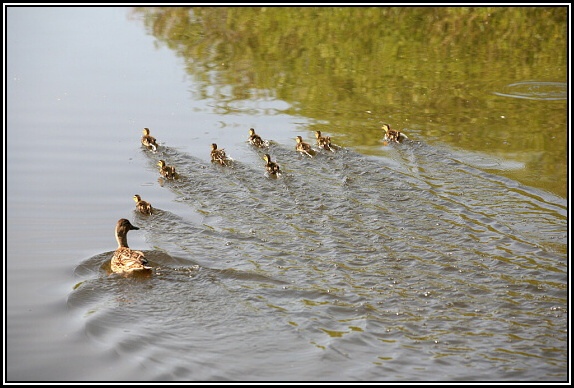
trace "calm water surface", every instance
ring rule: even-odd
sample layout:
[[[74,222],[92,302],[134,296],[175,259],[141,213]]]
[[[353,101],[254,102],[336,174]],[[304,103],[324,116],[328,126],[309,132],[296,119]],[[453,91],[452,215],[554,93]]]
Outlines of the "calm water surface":
[[[509,128],[504,140],[478,130],[480,146],[467,146],[452,120],[433,126],[436,104],[407,123],[398,105],[389,105],[390,115],[358,98],[357,105],[340,110],[337,95],[316,106],[292,90],[282,99],[274,88],[244,90],[248,95],[238,98],[235,84],[228,80],[207,21],[221,20],[200,10],[186,15],[202,15],[205,29],[187,35],[210,43],[188,56],[182,55],[182,42],[166,41],[157,22],[165,19],[160,9],[94,8],[7,8],[6,255],[6,381],[57,381],[567,381],[569,377],[568,349],[568,232],[565,79],[561,62],[537,75],[533,63],[527,79],[503,79],[492,89],[498,66],[484,83],[469,79],[452,93],[484,91],[478,101],[486,101],[496,113],[487,115],[483,103],[463,107],[466,114],[517,124],[514,112],[537,110],[546,120],[554,146],[531,136],[526,157],[509,144],[525,140]],[[127,278],[109,274],[109,261],[116,246],[113,230],[118,218],[127,218],[142,229],[129,233],[130,247],[144,250],[153,268],[153,275]],[[294,149],[297,134],[311,143],[318,127],[342,147],[338,152],[321,151],[314,159],[297,154]],[[403,144],[382,144],[380,124],[392,121],[410,136]],[[214,141],[235,160],[230,167],[211,164],[208,148]],[[162,182],[155,166],[160,158],[177,167],[181,179]],[[284,174],[275,180],[265,175],[262,156],[266,151],[281,165]],[[159,152],[149,152],[139,145],[142,127],[149,127],[160,143]],[[158,210],[153,216],[137,215],[131,197],[138,193]],[[253,149],[246,141],[250,126],[271,143],[266,150]],[[550,172],[533,185],[533,156]],[[220,34],[220,48],[243,34]],[[162,26],[180,26],[177,14]],[[261,70],[261,77],[277,75],[271,67]],[[261,53],[273,52],[263,45]]]

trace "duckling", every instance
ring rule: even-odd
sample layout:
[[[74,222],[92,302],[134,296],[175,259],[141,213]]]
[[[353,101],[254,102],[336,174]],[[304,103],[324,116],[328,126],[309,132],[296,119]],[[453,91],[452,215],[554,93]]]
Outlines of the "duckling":
[[[177,177],[176,170],[175,172],[175,167],[166,165],[166,162],[163,160],[159,160],[157,164],[160,168],[159,171],[162,176],[168,179],[176,179]]]
[[[144,128],[143,130],[143,134],[141,140],[142,145],[153,151],[156,151],[158,147],[155,137],[151,136],[149,128]]]
[[[218,149],[216,143],[212,143],[211,148],[210,157],[211,155],[211,160],[212,162],[216,162],[222,165],[228,165],[230,159],[228,158],[224,149]]]
[[[297,136],[296,139],[296,149],[297,151],[310,157],[312,157],[316,155],[316,151],[307,143],[303,141],[301,136]]]
[[[276,163],[271,161],[271,158],[269,154],[265,154],[263,157],[264,161],[265,159],[266,164],[265,166],[268,173],[272,176],[277,176],[281,175],[281,173],[280,166]]]
[[[141,199],[140,195],[137,194],[133,196],[133,199],[136,203],[136,209],[143,214],[150,215],[152,215],[153,211],[153,209],[150,203]]]
[[[335,152],[335,151],[337,147],[331,143],[331,139],[330,136],[322,136],[321,131],[317,130],[315,133],[317,145],[321,148],[327,150],[331,150],[329,151]]]
[[[391,129],[389,124],[383,124],[382,129],[386,130],[385,131],[384,141],[387,141],[399,143],[409,138],[407,136],[399,131]]]
[[[118,243],[118,247],[114,253],[111,262],[111,268],[112,272],[117,273],[128,274],[137,271],[149,270],[152,268],[147,265],[148,261],[146,260],[143,252],[130,249],[127,242],[127,233],[131,230],[139,230],[139,228],[132,225],[129,220],[123,218],[118,220],[115,230],[116,239]]]
[[[256,134],[254,129],[250,127],[249,132],[249,136],[248,141],[254,146],[261,148],[268,146],[268,143],[262,139],[259,135]]]

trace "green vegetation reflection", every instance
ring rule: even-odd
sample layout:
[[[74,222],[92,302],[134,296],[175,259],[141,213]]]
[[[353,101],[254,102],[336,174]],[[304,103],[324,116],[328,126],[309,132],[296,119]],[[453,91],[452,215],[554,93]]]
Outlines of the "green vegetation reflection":
[[[396,129],[403,130],[413,139],[443,143],[464,151],[486,154],[525,167],[516,169],[494,169],[497,173],[566,197],[567,187],[567,119],[566,100],[531,100],[502,96],[508,86],[518,82],[535,81],[566,85],[567,74],[567,7],[202,7],[133,8],[134,15],[142,18],[148,32],[157,38],[158,44],[169,47],[185,60],[186,68],[198,86],[194,98],[215,100],[220,113],[241,113],[233,107],[241,100],[269,99],[286,101],[290,106],[283,113],[305,116],[313,122],[308,131],[320,130],[332,136],[337,144],[356,148],[366,154],[381,154],[386,151],[380,147],[381,123],[388,122]],[[549,91],[553,96],[561,91]]]

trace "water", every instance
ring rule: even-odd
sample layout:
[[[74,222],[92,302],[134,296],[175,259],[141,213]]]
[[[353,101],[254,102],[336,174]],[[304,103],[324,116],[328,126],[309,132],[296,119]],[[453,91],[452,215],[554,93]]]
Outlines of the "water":
[[[154,37],[146,36],[125,8],[9,8],[8,13],[6,268],[6,381],[565,381],[568,377],[568,212],[566,198],[493,172],[501,164],[521,169],[504,158],[496,159],[421,138],[416,131],[402,144],[350,147],[342,136],[332,136],[343,149],[309,158],[294,152],[296,134],[312,140],[311,119],[287,112],[290,104],[275,98],[247,102],[244,111],[222,114],[211,99],[194,98],[194,82],[184,75],[181,61],[165,48],[154,49]],[[125,278],[109,273],[109,261],[116,244],[112,233],[116,221],[124,216],[142,229],[128,233],[130,247],[143,250],[154,269],[151,276]],[[214,141],[235,159],[231,168],[209,162],[209,145]],[[261,154],[269,152],[285,173],[276,180],[265,175]],[[156,154],[140,147],[141,128],[148,126],[161,145]],[[156,164],[160,158],[177,167],[179,180],[161,181]],[[131,197],[138,193],[158,210],[152,217],[137,214]],[[246,142],[250,126],[273,144],[266,150],[254,149]]]

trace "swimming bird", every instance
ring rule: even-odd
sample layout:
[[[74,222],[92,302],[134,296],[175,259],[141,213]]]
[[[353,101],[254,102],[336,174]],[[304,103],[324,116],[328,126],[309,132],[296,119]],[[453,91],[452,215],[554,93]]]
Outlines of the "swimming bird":
[[[385,130],[384,141],[387,141],[399,143],[409,138],[404,134],[399,131],[391,129],[389,124],[383,124],[381,129]]]
[[[318,146],[323,149],[328,150],[335,152],[336,146],[331,143],[331,139],[330,136],[322,136],[321,131],[317,130],[315,133],[316,141]]]
[[[143,252],[130,249],[127,242],[127,233],[131,230],[139,230],[139,228],[132,225],[129,220],[123,218],[118,220],[115,230],[116,239],[118,243],[118,247],[114,253],[111,262],[111,268],[112,272],[117,273],[128,274],[137,271],[149,270],[152,268],[147,265],[148,261],[146,260]]]
[[[265,154],[263,157],[264,161],[265,159],[266,164],[265,166],[267,171],[270,175],[275,176],[281,175],[281,173],[280,166],[276,163],[271,161],[271,158],[269,154]]]
[[[149,128],[144,128],[143,130],[143,134],[141,140],[142,145],[153,151],[156,151],[158,147],[155,137],[151,136]]]
[[[220,149],[216,148],[218,147],[216,143],[212,143],[211,146],[211,150],[210,154],[212,162],[216,162],[222,165],[227,165],[230,161],[226,154],[225,150],[224,149]]]
[[[176,179],[177,177],[176,170],[175,172],[175,167],[167,165],[165,161],[163,160],[159,160],[157,164],[160,168],[159,169],[160,174],[164,177],[168,179]]]
[[[152,215],[153,210],[152,205],[148,202],[141,199],[140,195],[137,194],[133,196],[133,199],[136,203],[136,209],[143,214],[150,215]]]
[[[294,139],[296,139],[296,149],[297,151],[310,157],[312,157],[316,155],[316,151],[307,143],[303,141],[301,136],[298,136]]]
[[[257,134],[256,134],[254,129],[250,127],[249,132],[249,136],[248,141],[254,146],[261,148],[265,147],[269,144],[265,141]]]

